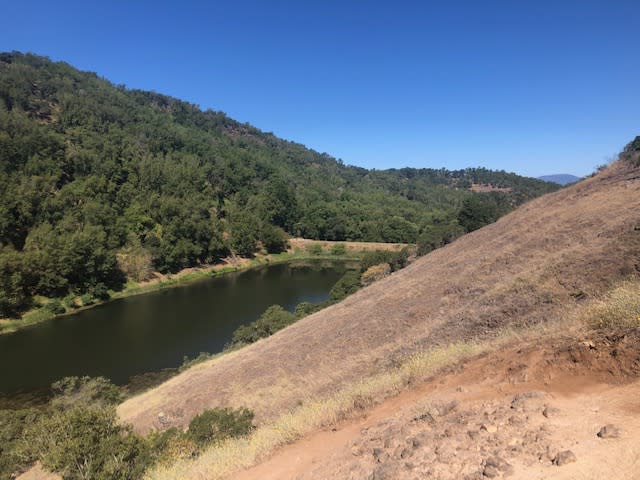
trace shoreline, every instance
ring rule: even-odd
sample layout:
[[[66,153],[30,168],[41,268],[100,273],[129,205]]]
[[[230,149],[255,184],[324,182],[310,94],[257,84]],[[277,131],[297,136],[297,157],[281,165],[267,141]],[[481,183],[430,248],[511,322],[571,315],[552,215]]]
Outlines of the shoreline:
[[[276,254],[259,255],[251,259],[238,257],[236,261],[186,268],[174,274],[165,274],[155,273],[157,277],[151,280],[140,282],[127,282],[121,291],[109,291],[110,297],[103,301],[95,300],[90,304],[68,309],[64,313],[56,314],[46,309],[46,303],[62,301],[62,298],[50,298],[45,304],[24,313],[20,319],[0,319],[0,335],[7,335],[58,317],[69,316],[77,313],[115,300],[149,293],[168,288],[183,286],[204,279],[266,266],[296,261],[359,261],[365,251],[384,250],[399,250],[407,245],[401,244],[389,244],[358,242],[341,242],[301,239],[291,239],[289,242],[291,246],[289,250]],[[344,253],[333,255],[331,247],[337,244],[345,245]],[[310,245],[319,245],[323,250],[319,253],[312,253],[308,250]]]

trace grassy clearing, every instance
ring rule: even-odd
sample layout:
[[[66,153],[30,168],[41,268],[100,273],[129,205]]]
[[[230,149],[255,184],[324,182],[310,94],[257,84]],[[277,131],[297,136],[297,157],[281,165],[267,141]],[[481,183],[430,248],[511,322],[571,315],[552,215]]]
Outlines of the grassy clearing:
[[[24,314],[22,318],[18,319],[0,319],[0,334],[12,333],[22,328],[48,320],[55,317],[54,313],[42,308],[41,308],[31,310]]]
[[[611,290],[602,298],[594,301],[585,307],[584,314],[584,318],[588,326],[598,329],[605,329],[635,327],[640,327],[640,280],[636,279],[631,279],[622,282],[617,286]]]
[[[273,422],[260,427],[247,437],[229,440],[211,447],[194,460],[182,459],[171,465],[158,467],[147,474],[147,480],[175,480],[187,478],[218,479],[238,470],[252,466],[282,446],[292,442],[319,428],[329,426],[347,418],[355,412],[400,392],[409,384],[420,380],[435,373],[442,368],[482,352],[488,348],[490,344],[464,343],[457,343],[446,347],[438,348],[409,357],[398,367],[353,384],[322,400],[306,403],[292,411],[283,415]]]

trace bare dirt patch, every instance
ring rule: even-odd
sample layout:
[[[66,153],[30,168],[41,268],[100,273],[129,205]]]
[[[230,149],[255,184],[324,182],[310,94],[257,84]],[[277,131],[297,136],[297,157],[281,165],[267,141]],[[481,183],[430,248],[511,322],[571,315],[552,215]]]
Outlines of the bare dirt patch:
[[[610,335],[593,334],[579,340],[564,338],[550,342],[538,340],[472,359],[450,373],[433,379],[378,406],[361,418],[347,422],[332,430],[319,432],[289,446],[262,464],[233,476],[235,480],[338,479],[452,479],[518,478],[535,479],[558,478],[635,478],[640,454],[639,383],[640,330]],[[602,436],[605,425],[612,434]]]

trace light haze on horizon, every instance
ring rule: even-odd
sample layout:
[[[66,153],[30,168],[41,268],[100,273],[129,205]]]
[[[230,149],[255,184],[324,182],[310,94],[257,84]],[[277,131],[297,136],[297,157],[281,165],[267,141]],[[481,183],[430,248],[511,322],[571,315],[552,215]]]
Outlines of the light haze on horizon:
[[[62,2],[0,0],[5,19],[0,36],[0,51],[34,52],[94,72],[116,84],[163,93],[209,108],[226,112],[230,117],[343,160],[347,164],[379,169],[404,167],[456,169],[477,166],[506,170],[529,176],[563,173],[584,176],[613,157],[640,132],[637,110],[640,100],[637,33],[640,29],[640,1],[437,2],[295,1],[179,2],[158,1]]]

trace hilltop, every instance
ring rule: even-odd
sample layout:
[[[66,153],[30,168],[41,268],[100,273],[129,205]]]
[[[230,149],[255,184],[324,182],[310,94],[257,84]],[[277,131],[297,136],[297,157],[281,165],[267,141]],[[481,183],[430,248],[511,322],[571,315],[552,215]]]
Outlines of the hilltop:
[[[552,175],[546,175],[538,177],[538,179],[544,181],[549,182],[556,183],[560,185],[567,185],[579,181],[581,178],[574,175],[568,174],[554,174]]]
[[[508,173],[476,168],[461,170],[427,169],[369,170],[344,164],[339,160],[229,118],[226,114],[153,92],[128,89],[66,64],[31,54],[0,53],[0,316],[18,316],[34,305],[33,296],[59,298],[48,306],[53,313],[106,298],[128,280],[145,281],[155,270],[164,273],[216,262],[229,255],[251,256],[257,252],[282,252],[289,236],[321,240],[414,243],[420,238],[436,246],[492,221],[528,199],[559,188],[552,184]],[[487,193],[474,193],[471,185],[491,186]]]
[[[484,477],[483,469],[497,477],[508,471],[533,472],[532,465],[542,463],[537,478],[547,478],[562,448],[573,449],[583,457],[565,474],[591,468],[600,473],[608,465],[601,455],[615,455],[620,478],[629,478],[633,469],[617,449],[623,444],[633,459],[640,427],[633,419],[634,406],[623,403],[624,395],[636,395],[640,356],[633,330],[617,334],[591,332],[583,321],[592,305],[624,278],[637,278],[640,253],[640,186],[635,143],[626,149],[627,157],[580,183],[529,202],[491,225],[466,235],[346,299],[248,347],[197,366],[163,384],[120,405],[118,414],[138,431],[186,425],[194,414],[216,405],[249,407],[255,411],[258,429],[248,442],[212,450],[195,460],[186,459],[151,473],[151,478],[217,478],[218,473],[264,460],[278,446],[305,437],[241,478],[410,478],[419,472],[443,479]],[[606,445],[588,462],[585,457],[598,439],[596,423],[622,422],[628,432],[622,443]],[[593,402],[603,405],[586,424],[578,423]],[[408,447],[405,443],[436,424],[439,428]],[[584,439],[584,448],[573,445],[571,438]],[[376,404],[406,390],[398,399]],[[619,385],[605,394],[608,383]],[[557,418],[545,424],[543,420],[559,413]],[[479,435],[485,443],[469,442]]]

